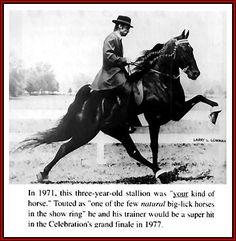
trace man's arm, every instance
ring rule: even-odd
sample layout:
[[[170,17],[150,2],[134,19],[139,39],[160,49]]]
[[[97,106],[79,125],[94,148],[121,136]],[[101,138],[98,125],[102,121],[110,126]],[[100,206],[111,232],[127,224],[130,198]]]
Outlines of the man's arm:
[[[122,49],[122,46],[118,44],[117,39],[106,39],[104,43],[103,52],[104,64],[109,67],[119,67],[121,68],[127,65],[127,59],[124,57],[119,56],[119,52],[122,52],[121,47]]]

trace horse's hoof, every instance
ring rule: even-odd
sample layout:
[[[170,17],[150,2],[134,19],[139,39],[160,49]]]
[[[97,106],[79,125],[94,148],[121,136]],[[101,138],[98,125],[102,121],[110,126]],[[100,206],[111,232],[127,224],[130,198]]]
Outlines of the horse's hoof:
[[[40,173],[36,175],[37,179],[37,181],[41,183],[42,182],[46,180],[44,179],[48,179],[48,175],[46,175],[42,172],[40,172]]]
[[[214,106],[213,108],[212,106],[211,112],[209,116],[210,119],[213,124],[215,124],[217,120],[218,114],[223,110],[218,106]]]
[[[161,169],[159,170],[155,173],[155,178],[158,179],[160,175],[161,175],[166,172],[167,172],[167,170]]]
[[[156,180],[156,184],[162,184],[161,180],[157,177],[154,179]]]
[[[157,183],[163,184],[167,184],[171,182],[176,181],[178,178],[178,173],[179,173],[178,169],[175,168],[174,170],[165,170],[163,169],[158,171],[155,175],[155,177],[157,181]]]
[[[166,170],[162,169],[159,169],[155,174],[156,184],[162,184],[162,182],[160,176],[165,173],[166,173]]]

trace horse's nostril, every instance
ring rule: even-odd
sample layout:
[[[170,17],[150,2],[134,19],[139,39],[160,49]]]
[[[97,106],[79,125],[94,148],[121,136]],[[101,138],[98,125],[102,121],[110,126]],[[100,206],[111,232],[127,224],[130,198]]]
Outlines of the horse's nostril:
[[[195,76],[193,77],[197,77],[201,74],[200,73],[199,71],[194,71],[193,75]]]

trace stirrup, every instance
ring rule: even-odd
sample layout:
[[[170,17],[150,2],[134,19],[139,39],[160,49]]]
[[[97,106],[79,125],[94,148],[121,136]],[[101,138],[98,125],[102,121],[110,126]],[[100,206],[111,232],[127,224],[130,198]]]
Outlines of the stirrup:
[[[116,96],[117,102],[119,106],[123,106],[121,104],[121,98],[118,96]]]

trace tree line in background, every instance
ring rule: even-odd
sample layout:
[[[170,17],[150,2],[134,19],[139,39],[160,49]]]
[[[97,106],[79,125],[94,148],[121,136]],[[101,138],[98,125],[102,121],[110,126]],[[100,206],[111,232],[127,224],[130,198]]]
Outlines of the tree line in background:
[[[42,62],[37,64],[33,67],[27,69],[23,67],[23,62],[15,58],[10,58],[9,88],[10,97],[16,97],[27,93],[31,95],[36,94],[51,94],[59,91],[59,84],[56,79],[53,71],[51,65]],[[226,96],[226,92],[222,85],[215,83],[212,87],[212,83],[191,82],[187,81],[182,81],[185,92],[185,94],[190,96],[194,94],[198,94],[202,93],[206,96],[222,95]],[[75,94],[82,86],[91,82],[91,78],[88,76],[80,73],[74,77],[71,86],[68,90],[68,94]]]
[[[182,80],[182,85],[183,85],[186,96],[191,96],[193,95],[202,94],[207,97],[213,97],[218,95],[222,95],[226,97],[226,91],[224,87],[223,87],[221,83],[215,82],[214,84],[211,82],[194,81],[190,81],[188,80],[184,82]]]
[[[47,93],[52,93],[59,90],[59,83],[55,80],[55,75],[50,65],[45,63],[37,63],[34,67],[28,68],[24,68],[22,61],[14,58],[10,58],[9,75],[9,91],[10,97],[16,97],[22,95],[26,92],[30,94]]]

